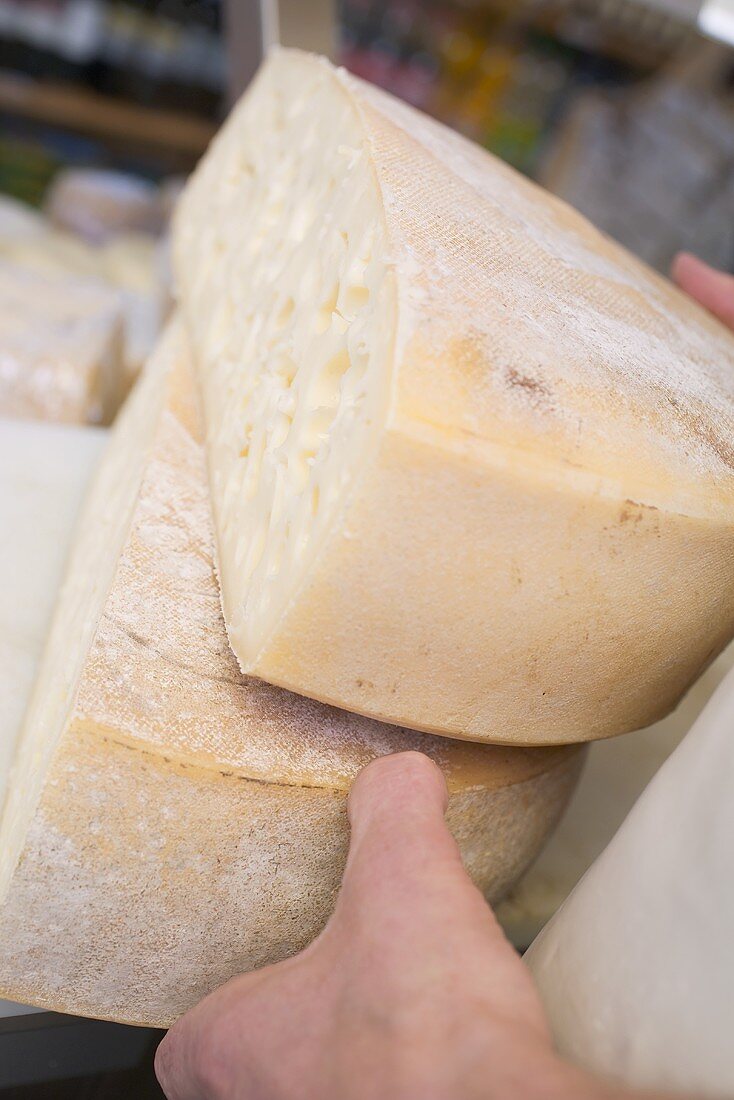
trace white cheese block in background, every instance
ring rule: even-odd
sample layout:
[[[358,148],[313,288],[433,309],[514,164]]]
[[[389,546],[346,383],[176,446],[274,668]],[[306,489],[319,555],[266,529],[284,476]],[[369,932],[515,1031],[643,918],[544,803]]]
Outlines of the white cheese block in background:
[[[471,874],[490,898],[501,897],[534,857],[572,792],[584,752],[577,747],[525,751],[447,741],[376,723],[242,677],[226,640],[211,552],[212,535],[203,456],[185,344],[175,326],[119,417],[85,510],[26,721],[0,831],[0,993],[12,999],[78,1013],[163,1027],[234,973],[281,959],[307,944],[325,922],[337,891],[347,849],[346,796],[357,770],[377,755],[414,747],[427,752],[445,771],[450,793],[448,819]]]
[[[126,173],[100,169],[73,168],[58,172],[46,196],[44,210],[51,223],[62,229],[70,231],[93,243],[104,243],[120,233],[137,232],[156,234],[162,230],[162,205],[158,187],[149,180]]]
[[[158,239],[147,234],[127,232],[118,235],[103,245],[93,246],[67,233],[52,229],[43,221],[44,230],[31,236],[3,235],[2,209],[0,206],[0,256],[32,272],[64,280],[79,277],[105,285],[108,290],[119,294],[124,326],[122,393],[128,391],[151,352],[162,326],[168,295],[163,248]]]
[[[730,672],[680,745],[656,775],[612,841],[525,956],[547,1009],[558,1050],[587,1067],[638,1087],[681,1091],[697,1097],[730,1098],[734,1093],[734,946],[734,797],[734,672]]]
[[[122,315],[119,295],[101,284],[87,280],[71,278],[60,279],[31,272],[11,263],[0,262],[0,415],[72,423],[109,423],[116,412],[122,397]]]
[[[5,195],[0,195],[0,239],[10,241],[27,240],[43,234],[47,228],[47,223],[45,219],[38,211],[24,203]]]
[[[204,400],[209,469],[225,615],[230,639],[244,671],[306,695],[394,723],[479,741],[534,744],[601,738],[647,725],[665,715],[734,633],[734,337],[712,318],[577,215],[478,147],[322,59],[282,50],[271,57],[210,148],[179,202],[174,227],[174,268]]]
[[[0,623],[0,804],[4,797],[6,779],[18,731],[54,607],[67,556],[71,536],[85,489],[104,447],[106,432],[96,429],[0,420]]]

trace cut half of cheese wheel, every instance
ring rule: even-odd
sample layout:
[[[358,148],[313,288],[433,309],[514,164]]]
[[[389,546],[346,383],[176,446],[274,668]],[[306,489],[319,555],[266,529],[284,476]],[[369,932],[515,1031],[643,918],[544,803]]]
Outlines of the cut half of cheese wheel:
[[[420,748],[443,768],[450,790],[448,819],[471,875],[491,899],[502,894],[533,858],[570,795],[583,758],[578,749],[520,750],[446,742],[341,712],[242,676],[228,645],[213,566],[208,494],[191,377],[179,328],[173,327],[122,413],[87,504],[17,754],[0,833],[0,996],[60,1010],[164,1027],[209,991],[237,972],[280,960],[305,945],[324,925],[338,888],[348,841],[345,797],[359,768],[380,754]]]
[[[734,630],[734,340],[719,324],[569,209],[466,140],[323,60],[284,50],[271,57],[203,160],[178,206],[174,264],[205,405],[207,447],[225,617],[242,669],[272,683],[387,721],[457,737],[499,742],[548,743],[598,738],[646,725],[667,712]]]

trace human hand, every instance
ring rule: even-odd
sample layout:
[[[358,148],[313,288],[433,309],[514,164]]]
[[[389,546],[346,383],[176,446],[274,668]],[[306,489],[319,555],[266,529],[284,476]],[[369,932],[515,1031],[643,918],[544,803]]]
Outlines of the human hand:
[[[734,276],[717,271],[689,253],[681,253],[675,258],[672,268],[672,278],[682,289],[716,316],[734,332]]]
[[[264,970],[235,978],[181,1019],[160,1045],[155,1068],[169,1100],[524,1100],[609,1100],[629,1095],[563,1062],[553,1050],[541,1005],[528,973],[463,868],[458,849],[445,824],[446,790],[441,772],[422,754],[408,753],[380,759],[366,768],[356,780],[348,803],[352,830],[349,859],[334,914],[324,932],[302,954]]]

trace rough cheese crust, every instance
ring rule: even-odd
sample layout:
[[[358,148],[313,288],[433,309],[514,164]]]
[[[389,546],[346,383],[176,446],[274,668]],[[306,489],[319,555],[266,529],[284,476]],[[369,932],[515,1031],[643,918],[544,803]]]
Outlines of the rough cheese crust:
[[[114,432],[110,451],[94,486],[25,729],[0,841],[5,863],[4,901],[0,907],[0,995],[53,1008],[163,1027],[233,973],[283,958],[306,944],[323,925],[334,902],[347,847],[346,795],[358,768],[380,754],[416,747],[428,753],[444,769],[450,792],[448,819],[472,875],[489,898],[499,898],[532,859],[571,794],[583,757],[580,749],[518,750],[449,742],[378,724],[241,677],[226,640],[212,560],[212,538],[203,454],[181,329],[174,326]],[[83,599],[95,627],[71,677],[70,707],[45,720],[47,747],[33,745],[37,719],[54,699],[48,698],[63,647],[69,649],[68,623]],[[144,455],[137,490],[112,579],[103,580],[111,565],[99,548],[99,531],[130,507],[129,488],[103,513],[99,506],[119,480],[120,456]],[[78,571],[99,578],[97,595],[79,593]],[[45,751],[47,760],[41,780],[34,779],[34,758]],[[108,550],[121,541],[119,531],[107,535]]]
[[[0,415],[69,423],[109,423],[117,410],[122,394],[122,315],[120,297],[102,285],[82,278],[60,279],[30,272],[10,263],[0,262]]]
[[[720,325],[567,208],[455,134],[321,60],[285,50],[271,58],[212,146],[181,200],[175,232],[175,267],[202,391],[223,600],[229,636],[244,671],[294,691],[390,722],[460,738],[532,745],[611,736],[650,723],[665,714],[734,632],[734,340]],[[326,400],[313,384],[337,362]]]

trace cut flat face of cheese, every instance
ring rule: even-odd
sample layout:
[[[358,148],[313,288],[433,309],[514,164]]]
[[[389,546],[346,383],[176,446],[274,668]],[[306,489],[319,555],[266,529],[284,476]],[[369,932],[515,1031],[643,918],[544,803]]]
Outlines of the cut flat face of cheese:
[[[242,676],[226,639],[212,557],[212,533],[203,453],[185,344],[175,324],[121,414],[89,498],[21,738],[0,833],[0,995],[22,1002],[135,1023],[164,1026],[233,974],[284,958],[307,944],[325,923],[336,895],[349,841],[345,799],[357,770],[379,755],[413,748],[426,752],[443,768],[449,788],[448,820],[474,881],[493,900],[503,894],[533,858],[572,792],[584,751],[575,747],[528,750],[481,746],[433,738],[334,709]]]
[[[284,50],[272,56],[204,159],[178,205],[175,231],[175,271],[204,401],[208,458],[225,613],[230,639],[244,671],[279,685],[380,719],[458,737],[501,742],[559,742],[603,737],[648,724],[665,714],[734,632],[734,341],[721,326],[574,213],[477,147],[323,60]]]
[[[734,966],[731,938],[734,925],[734,880],[732,872],[734,745],[734,671],[729,672],[686,737],[653,779],[605,850],[525,956],[542,996],[559,1051],[586,1067],[636,1087],[723,1100],[734,1095],[734,1061],[732,1057]]]
[[[109,423],[116,412],[122,396],[122,326],[121,303],[118,295],[100,284],[82,279],[49,277],[31,272],[13,264],[0,262],[0,416],[46,420],[64,423]]]

